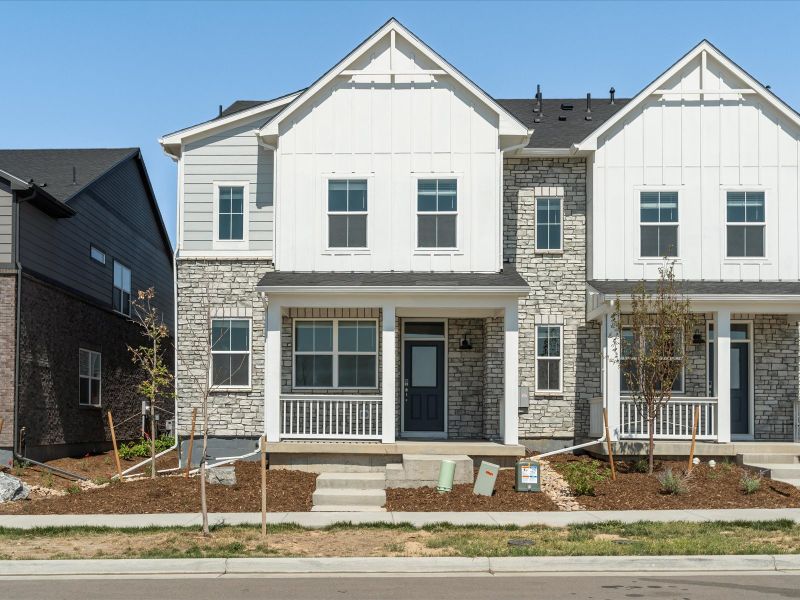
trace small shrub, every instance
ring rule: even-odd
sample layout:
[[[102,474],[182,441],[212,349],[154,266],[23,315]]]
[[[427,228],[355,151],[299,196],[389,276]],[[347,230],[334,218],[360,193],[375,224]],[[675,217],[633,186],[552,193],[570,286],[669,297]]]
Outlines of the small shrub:
[[[54,484],[54,478],[53,474],[49,472],[46,472],[42,474],[41,480],[41,484],[45,487],[52,488]]]
[[[659,482],[661,486],[661,492],[672,495],[681,495],[688,492],[688,477],[685,473],[675,472],[671,468],[667,468],[657,476]]]
[[[131,460],[140,457],[145,458],[150,456],[150,445],[149,440],[141,439],[137,442],[130,442],[119,447],[118,452],[120,458],[124,460]],[[170,448],[174,443],[174,438],[170,436],[162,436],[156,439],[156,453],[162,452]]]
[[[579,496],[593,496],[595,493],[595,484],[607,480],[610,475],[609,469],[595,461],[578,461],[567,463],[563,470],[562,474],[574,493]]]
[[[633,471],[639,473],[649,473],[649,462],[647,458],[638,458],[633,464]]]
[[[740,485],[742,489],[745,494],[752,494],[756,492],[760,489],[761,485],[762,478],[760,474],[756,475],[753,475],[749,473],[744,473],[740,480]]]
[[[75,494],[80,493],[81,489],[77,484],[72,484],[66,488],[66,492],[69,494]]]

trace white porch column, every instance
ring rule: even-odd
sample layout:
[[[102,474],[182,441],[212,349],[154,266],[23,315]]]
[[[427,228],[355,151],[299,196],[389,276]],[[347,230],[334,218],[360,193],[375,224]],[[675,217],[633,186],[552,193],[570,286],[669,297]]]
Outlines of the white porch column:
[[[264,414],[265,422],[264,426],[267,442],[277,442],[280,438],[280,403],[281,381],[281,339],[282,305],[274,299],[269,299],[267,309],[265,333],[265,399]]]
[[[603,359],[605,364],[605,371],[604,404],[607,409],[608,417],[610,438],[614,441],[619,441],[620,425],[620,366],[618,360],[620,345],[620,332],[614,325],[612,315],[605,315],[603,323],[603,329],[605,334]]]
[[[395,425],[396,381],[396,361],[395,306],[391,304],[382,305],[382,335],[381,339],[382,373],[382,443],[395,443]]]
[[[500,416],[500,428],[504,445],[518,444],[518,434],[519,378],[518,310],[518,303],[516,299],[504,306],[504,401]]]
[[[716,365],[715,370],[715,390],[717,398],[717,441],[721,443],[727,443],[731,441],[730,422],[731,424],[730,409],[730,323],[731,313],[729,309],[720,309],[715,314],[715,333],[716,337],[715,348]]]

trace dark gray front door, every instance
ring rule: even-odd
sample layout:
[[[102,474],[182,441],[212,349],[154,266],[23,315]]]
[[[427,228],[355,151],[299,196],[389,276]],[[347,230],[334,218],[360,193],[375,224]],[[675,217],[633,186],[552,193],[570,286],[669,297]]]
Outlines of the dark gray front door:
[[[749,354],[750,344],[732,342],[730,354],[730,369],[731,389],[730,393],[731,435],[746,435],[750,433],[750,407]]]
[[[444,367],[444,341],[420,341],[406,340],[404,352],[404,431],[409,432],[444,432],[444,406],[445,402]]]

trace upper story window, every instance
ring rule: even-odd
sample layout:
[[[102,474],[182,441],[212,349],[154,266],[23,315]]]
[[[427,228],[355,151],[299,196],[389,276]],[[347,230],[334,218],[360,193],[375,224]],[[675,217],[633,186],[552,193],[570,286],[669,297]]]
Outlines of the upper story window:
[[[132,315],[130,303],[131,297],[131,273],[130,269],[121,263],[115,260],[114,263],[114,272],[112,306],[114,310],[128,316]]]
[[[419,179],[417,194],[417,246],[421,249],[443,248],[448,249],[455,249],[457,245],[457,216],[458,212],[457,185],[457,179]]]
[[[643,191],[640,195],[640,257],[678,257],[678,192],[670,191],[647,192]]]
[[[536,375],[535,380],[537,392],[561,392],[562,357],[562,327],[558,325],[537,325],[536,330]]]
[[[562,251],[562,198],[550,197],[548,198],[536,198],[536,251]]]
[[[244,238],[244,186],[226,186],[218,187],[218,240],[223,241],[242,241]]]
[[[296,320],[294,332],[294,385],[298,388],[377,388],[377,322],[373,320]]]
[[[216,388],[246,388],[250,386],[250,319],[213,319],[211,323],[211,385]]]
[[[756,192],[750,191],[741,192],[737,191],[728,191],[727,196],[727,257],[765,257],[765,195],[763,191]]]
[[[101,264],[106,265],[106,254],[95,246],[90,244],[90,257],[95,261]]]
[[[79,351],[79,405],[84,406],[92,406],[99,407],[101,404],[101,353],[80,348]]]
[[[328,180],[328,248],[367,248],[367,219],[368,211],[367,180]]]

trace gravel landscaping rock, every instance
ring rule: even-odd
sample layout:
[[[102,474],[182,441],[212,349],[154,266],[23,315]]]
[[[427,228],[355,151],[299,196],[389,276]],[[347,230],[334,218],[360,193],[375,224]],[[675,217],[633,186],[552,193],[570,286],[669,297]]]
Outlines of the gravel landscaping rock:
[[[8,474],[0,472],[0,503],[12,502],[27,499],[30,493],[30,488],[23,482],[19,479]]]
[[[569,485],[559,473],[544,459],[537,459],[540,464],[541,474],[541,483],[542,491],[558,506],[559,510],[566,511],[579,511],[585,509],[576,499],[571,490]]]

